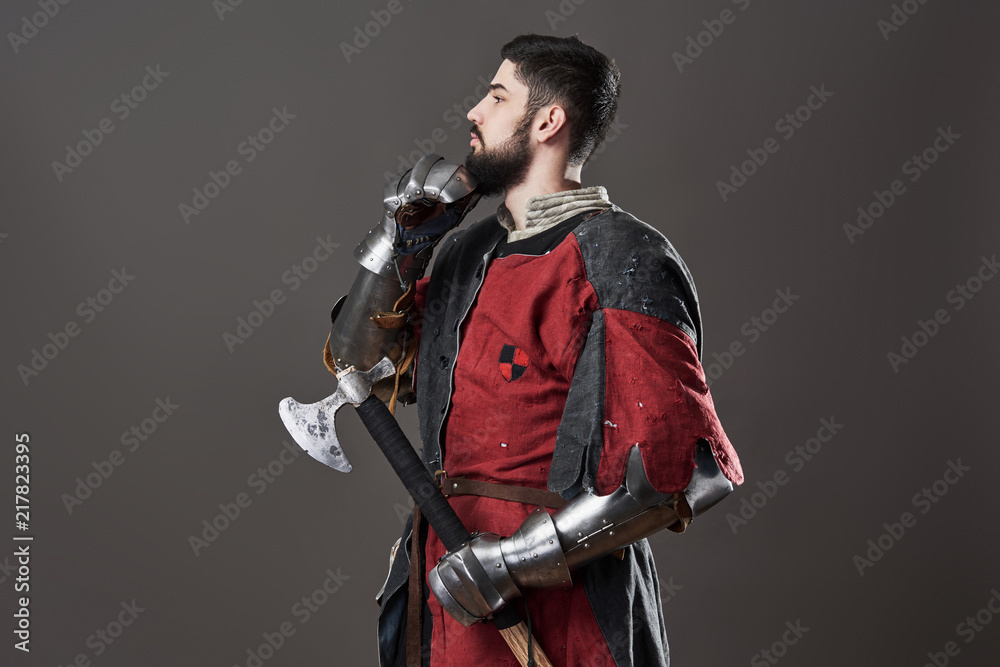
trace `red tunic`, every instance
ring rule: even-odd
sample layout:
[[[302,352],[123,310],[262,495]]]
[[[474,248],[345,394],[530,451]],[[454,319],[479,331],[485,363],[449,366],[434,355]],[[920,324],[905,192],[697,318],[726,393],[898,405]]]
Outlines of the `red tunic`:
[[[461,326],[451,405],[444,431],[444,468],[449,476],[546,489],[557,433],[578,358],[596,310],[603,310],[606,360],[603,447],[596,481],[597,493],[608,494],[622,483],[627,451],[638,442],[650,480],[661,492],[683,491],[692,476],[694,445],[699,437],[709,440],[724,472],[738,484],[742,479],[737,458],[716,416],[693,340],[677,326],[653,316],[625,309],[603,308],[588,276],[577,238],[571,233],[545,255],[512,255],[492,260],[474,305]],[[581,585],[569,589],[526,592],[535,635],[555,666],[615,664]],[[481,623],[467,629],[449,616],[431,594],[429,604],[433,620],[431,662],[432,666],[518,665],[495,627]],[[470,532],[514,533],[534,506],[466,495],[450,501]],[[432,529],[425,546],[428,572],[446,552]],[[427,279],[418,284],[417,307],[422,309]]]

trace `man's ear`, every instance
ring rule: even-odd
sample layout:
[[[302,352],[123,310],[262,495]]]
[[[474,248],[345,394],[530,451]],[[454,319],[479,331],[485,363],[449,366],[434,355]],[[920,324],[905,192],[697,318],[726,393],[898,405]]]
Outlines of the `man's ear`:
[[[564,109],[558,105],[550,105],[540,109],[535,119],[535,137],[540,142],[545,142],[549,141],[565,126],[567,126],[567,118]]]

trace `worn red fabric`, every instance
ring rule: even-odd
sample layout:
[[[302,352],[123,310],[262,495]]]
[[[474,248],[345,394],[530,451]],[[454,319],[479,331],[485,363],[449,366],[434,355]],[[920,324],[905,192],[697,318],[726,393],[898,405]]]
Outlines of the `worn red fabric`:
[[[476,300],[461,328],[461,343],[453,378],[452,404],[444,428],[444,469],[452,476],[546,489],[557,432],[579,354],[600,302],[587,276],[579,247],[573,234],[545,255],[512,255],[492,260]],[[604,441],[597,481],[598,493],[608,494],[621,484],[628,448],[639,442],[651,482],[665,493],[685,489],[693,470],[693,455],[698,437],[709,440],[723,470],[736,484],[743,480],[737,457],[719,423],[692,340],[672,324],[641,313],[605,308],[606,393]],[[566,590],[528,591],[526,597],[536,635],[555,667],[615,665],[582,585]],[[497,630],[487,623],[466,628],[450,617],[431,594],[428,602],[432,617],[431,664],[435,667],[458,667],[517,664]],[[491,532],[504,536],[512,534],[535,507],[495,499],[461,496],[450,501],[470,532]],[[446,551],[432,529],[426,547],[428,573]],[[427,279],[417,283],[415,302],[418,314],[424,311]]]
[[[445,431],[444,466],[449,475],[536,488],[546,490],[549,469],[562,412],[576,362],[597,303],[592,287],[586,280],[579,252],[571,240],[542,256],[514,255],[492,261],[476,302],[463,325],[461,346],[454,375],[453,401]],[[536,636],[555,666],[588,665],[614,665],[582,586],[564,590],[531,591],[526,595]],[[467,629],[450,617],[432,596],[429,602],[433,620],[431,665],[446,667],[467,667],[471,665],[518,665],[494,627],[482,623]],[[471,532],[484,531],[506,536],[514,532],[535,507],[501,500],[458,496],[450,501]],[[431,530],[427,544],[428,572],[446,551]],[[514,380],[507,359],[525,369]]]
[[[657,489],[665,493],[681,492],[689,484],[694,468],[695,445],[700,437],[709,441],[722,472],[736,485],[744,481],[738,457],[723,429],[715,409],[693,341],[676,326],[654,317],[632,311],[604,309],[605,329],[606,378],[604,443],[597,480],[598,491],[602,494],[610,493],[622,484],[628,451],[635,443],[640,446],[648,479]]]

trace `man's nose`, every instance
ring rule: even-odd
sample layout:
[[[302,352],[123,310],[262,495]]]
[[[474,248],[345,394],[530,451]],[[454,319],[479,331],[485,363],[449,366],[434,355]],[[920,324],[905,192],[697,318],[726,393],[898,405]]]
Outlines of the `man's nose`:
[[[469,111],[467,115],[467,119],[477,125],[481,125],[483,120],[483,115],[481,111],[481,107],[484,101],[482,101]]]

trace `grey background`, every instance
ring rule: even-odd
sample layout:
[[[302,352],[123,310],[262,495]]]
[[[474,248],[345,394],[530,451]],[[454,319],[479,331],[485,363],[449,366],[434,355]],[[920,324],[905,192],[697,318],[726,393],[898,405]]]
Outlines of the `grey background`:
[[[748,482],[683,536],[660,534],[651,539],[660,568],[674,665],[748,665],[797,621],[810,629],[779,662],[798,665],[922,665],[953,640],[961,651],[948,664],[988,665],[1000,658],[1000,621],[986,626],[969,643],[956,626],[983,608],[1000,582],[995,490],[999,283],[990,281],[958,312],[945,296],[1000,249],[996,220],[997,4],[928,2],[885,40],[876,23],[893,12],[889,1],[728,3],[410,2],[348,63],[340,48],[387,3],[244,2],[220,18],[210,1],[69,3],[21,47],[1,46],[0,267],[3,283],[3,514],[12,518],[14,436],[25,431],[32,437],[31,654],[12,649],[13,575],[1,572],[4,665],[65,665],[82,652],[96,665],[237,665],[285,620],[297,630],[265,665],[374,665],[375,602],[407,497],[352,413],[340,417],[355,472],[344,476],[301,456],[258,495],[247,478],[276,458],[286,437],[275,408],[284,395],[312,402],[332,392],[334,382],[319,360],[330,308],[357,271],[350,251],[378,218],[383,175],[439,128],[447,138],[432,149],[456,161],[467,153],[468,122],[444,117],[500,65],[499,46],[520,32],[579,36],[617,60],[623,74],[619,133],[584,171],[584,185],[604,184],[614,202],[668,234],[693,271],[704,307],[706,366],[736,340],[747,350],[711,385],[718,410],[744,464]],[[842,228],[932,142],[940,126],[962,137],[853,245]],[[771,135],[782,147],[725,203],[715,184]],[[188,225],[177,208],[233,158],[244,170]],[[231,354],[222,336],[275,288],[288,298]],[[896,373],[886,357],[941,307],[951,320]],[[197,557],[188,540],[242,491],[253,503]],[[727,7],[736,19],[681,73],[671,57]],[[59,182],[51,165],[108,116],[116,129]],[[81,333],[26,385],[17,371],[71,319]],[[861,577],[853,560],[908,510],[917,522]],[[775,121],[805,102],[814,84],[835,93],[787,142],[775,132]],[[296,116],[251,164],[236,152],[241,141],[267,124],[275,106]],[[116,449],[124,463],[70,515],[62,498]],[[127,453],[119,438],[167,397],[180,406],[137,450]],[[123,267],[136,278],[88,325],[76,309]],[[170,75],[122,121],[109,106],[157,64]],[[327,568],[349,578],[306,624],[291,614],[294,603],[323,584]],[[799,472],[784,460],[831,416],[845,427]],[[754,343],[740,329],[787,287],[800,298]],[[729,517],[780,469],[790,478],[748,524],[732,529]],[[911,500],[958,459],[971,469],[924,515]],[[320,236],[341,246],[294,292],[281,276],[313,251]],[[88,638],[133,600],[145,610],[100,656]],[[40,8],[34,1],[3,2],[0,24],[6,36]],[[400,418],[415,437],[415,407]],[[497,202],[482,202],[473,217],[489,214]]]

